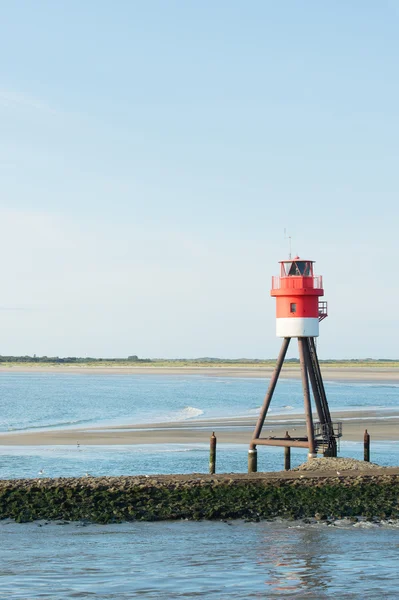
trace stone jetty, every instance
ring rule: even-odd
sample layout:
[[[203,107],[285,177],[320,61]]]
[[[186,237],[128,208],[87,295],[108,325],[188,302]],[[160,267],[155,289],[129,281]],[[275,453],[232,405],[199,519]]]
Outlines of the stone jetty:
[[[399,468],[384,468],[350,459],[330,459],[313,460],[292,471],[244,474],[207,474],[101,477],[0,480],[0,518],[10,518],[20,522],[39,520],[87,521],[101,523],[142,520],[210,519],[241,519],[258,520],[278,517],[287,519],[316,518],[399,518]]]

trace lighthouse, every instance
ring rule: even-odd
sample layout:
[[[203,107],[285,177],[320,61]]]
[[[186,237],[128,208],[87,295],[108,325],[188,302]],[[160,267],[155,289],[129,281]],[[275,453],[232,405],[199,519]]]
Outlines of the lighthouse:
[[[337,440],[342,434],[342,424],[332,422],[316,350],[315,338],[319,336],[319,324],[327,315],[327,302],[320,299],[324,294],[322,277],[314,274],[314,260],[305,260],[296,255],[295,259],[280,260],[280,275],[272,278],[271,296],[276,298],[276,336],[283,338],[282,346],[250,444],[248,462],[248,469],[250,473],[257,470],[257,445],[308,448],[308,458],[315,458],[318,452],[328,456],[337,456]],[[298,345],[305,414],[306,435],[280,437],[276,436],[261,436],[267,414],[284,361],[288,347],[292,338],[297,338]],[[319,421],[314,421],[313,414],[312,399]]]

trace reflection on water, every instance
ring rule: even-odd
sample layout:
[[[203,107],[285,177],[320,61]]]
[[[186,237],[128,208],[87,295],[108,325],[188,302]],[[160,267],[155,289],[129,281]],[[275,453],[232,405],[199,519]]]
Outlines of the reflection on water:
[[[399,579],[397,568],[399,556],[399,528],[393,526],[359,528],[346,521],[336,525],[277,522],[246,523],[241,521],[223,522],[189,522],[133,523],[102,526],[82,523],[62,524],[33,523],[20,525],[4,521],[0,525],[0,598],[63,599],[84,597],[107,598],[143,598],[162,599],[199,597],[221,599],[273,598],[397,598]]]
[[[308,528],[284,527],[273,530],[273,541],[271,545],[265,542],[260,551],[260,562],[266,566],[268,571],[268,578],[265,582],[272,591],[283,594],[302,592],[318,589],[320,593],[328,589],[328,579],[324,579],[322,572],[323,556],[320,551],[323,546],[323,530],[314,528]]]

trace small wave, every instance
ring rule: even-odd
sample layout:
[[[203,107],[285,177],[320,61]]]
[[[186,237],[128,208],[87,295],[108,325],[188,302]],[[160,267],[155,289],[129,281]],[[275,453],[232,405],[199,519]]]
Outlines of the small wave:
[[[373,388],[377,389],[384,388],[390,389],[388,388],[396,389],[399,387],[399,383],[390,382],[384,383],[385,382],[355,381],[349,381],[345,380],[339,381],[332,381],[325,377],[324,381],[325,385],[331,387],[336,387],[352,389],[355,388]],[[389,379],[389,377],[386,378]]]
[[[198,408],[187,406],[177,411],[174,411],[164,415],[161,415],[155,422],[177,422],[195,418],[200,416],[204,414],[204,411]]]
[[[379,389],[380,388],[397,389],[399,386],[399,384],[391,383],[377,383],[365,382],[356,384],[360,387],[364,387],[375,388]]]
[[[368,529],[377,528],[379,527],[379,523],[368,521],[359,521],[361,522],[354,523],[353,527],[360,528]]]
[[[191,452],[195,452],[199,451],[203,452],[205,448],[201,447],[185,447],[183,448],[173,448],[167,449],[169,448],[162,449],[162,453],[176,453]]]
[[[193,407],[189,406],[187,406],[182,410],[181,410],[179,414],[179,418],[182,420],[189,419],[195,417],[197,417],[205,413],[204,412],[204,411],[198,408]]]
[[[260,406],[257,408],[249,409],[248,411],[248,415],[243,415],[246,416],[253,416],[254,414],[256,415],[260,412],[261,408]],[[230,419],[230,416],[229,417]]]
[[[79,420],[63,421],[46,424],[36,424],[38,425],[30,424],[25,425],[27,426],[17,425],[13,426],[8,424],[7,429],[2,430],[3,432],[7,431],[22,432],[34,430],[59,429],[67,428],[71,427],[72,428],[78,425],[83,425],[91,422],[91,419],[83,419]]]

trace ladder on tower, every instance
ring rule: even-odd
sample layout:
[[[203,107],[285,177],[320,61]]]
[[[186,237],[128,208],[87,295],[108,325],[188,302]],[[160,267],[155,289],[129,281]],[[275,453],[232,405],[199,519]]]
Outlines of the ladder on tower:
[[[329,456],[337,457],[337,441],[342,435],[342,423],[333,423],[331,418],[323,381],[317,355],[315,342],[314,338],[310,337],[306,339],[306,344],[311,365],[311,369],[309,373],[311,377],[314,395],[317,406],[320,422],[315,424],[315,438],[317,450]]]

